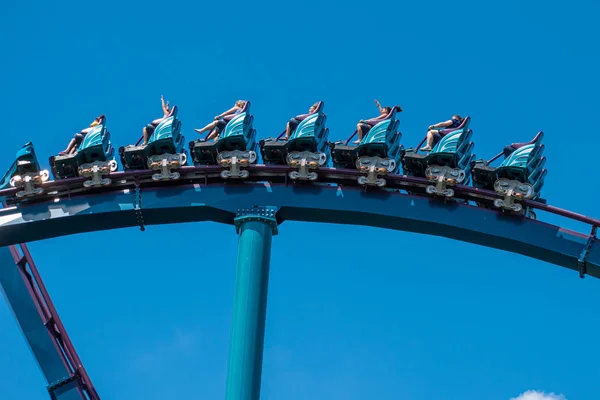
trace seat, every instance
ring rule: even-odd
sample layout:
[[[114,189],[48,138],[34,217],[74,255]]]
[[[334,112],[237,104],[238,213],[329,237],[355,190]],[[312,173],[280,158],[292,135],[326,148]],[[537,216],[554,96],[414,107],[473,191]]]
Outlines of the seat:
[[[534,199],[539,198],[539,191],[543,185],[547,171],[544,167],[547,158],[543,156],[545,146],[541,143],[544,135],[540,130],[530,142],[515,143],[505,146],[504,151],[489,161],[484,161],[474,164],[472,169],[474,185],[485,189],[494,190],[494,184],[499,179],[516,180],[523,183],[530,183],[535,189]],[[491,162],[501,155],[504,155],[504,159],[498,167],[490,166]]]
[[[219,151],[243,150],[249,147],[254,147],[255,134],[256,132],[253,128],[253,116],[249,113],[250,107],[250,102],[246,101],[241,111],[233,116],[227,123],[217,142],[219,145]]]
[[[497,173],[499,178],[515,179],[525,183],[529,180],[529,175],[538,168],[542,158],[545,160],[542,156],[545,146],[539,142],[533,142],[519,147],[515,150],[501,163],[497,169]]]
[[[260,147],[264,162],[268,164],[286,164],[286,158],[289,153],[293,151],[303,152],[304,151],[329,153],[327,143],[329,130],[325,127],[326,117],[323,111],[325,102],[319,101],[314,112],[296,116],[295,118],[301,121],[291,133],[288,141],[277,141],[286,133],[285,129],[276,139],[270,138],[260,141]]]
[[[147,151],[148,157],[155,155],[159,155],[167,153],[172,154],[181,153],[183,150],[183,139],[181,133],[181,121],[177,119],[178,110],[178,106],[173,106],[169,114],[161,120],[155,126],[155,130],[149,138],[147,146]],[[153,126],[156,122],[158,121],[153,121]]]
[[[110,134],[107,129],[106,117],[103,117],[96,126],[90,128],[77,148],[77,152],[74,154],[51,156],[49,160],[52,172],[55,179],[63,179],[75,177],[79,175],[78,171],[80,166],[88,163],[109,161],[114,159],[114,150],[111,144],[110,138]]]
[[[97,126],[93,127],[90,132],[88,132],[79,146],[77,152],[79,164],[90,163],[96,161],[105,161],[114,158],[114,150],[110,141],[110,134],[107,129],[106,124],[106,117],[103,117]]]
[[[472,130],[456,129],[446,134],[432,149],[427,158],[428,165],[433,165],[448,166],[452,168],[460,168],[462,169],[466,167],[465,163],[467,159],[470,159],[474,145],[470,140],[472,136]]]
[[[32,142],[27,142],[16,154],[16,159],[0,181],[0,190],[2,190],[10,188],[10,182],[12,178],[17,175],[24,175],[28,173],[36,173],[40,171],[40,166],[36,156]]]
[[[256,143],[256,131],[253,127],[253,116],[249,113],[250,109],[250,102],[246,101],[243,107],[239,113],[232,116],[227,123],[216,142],[207,142],[203,139],[198,139],[189,143],[190,152],[192,155],[195,165],[208,165],[217,164],[217,157],[220,152],[238,150],[254,150]]]
[[[464,170],[467,177],[465,180],[466,183],[470,174],[470,164],[474,157],[472,153],[474,147],[474,143],[470,141],[472,136],[472,130],[468,129],[468,117],[462,122],[463,129],[452,129],[439,140],[428,154],[418,153],[412,149],[406,152],[402,159],[405,173],[416,176],[424,177],[427,167],[432,165],[445,166],[451,168]]]
[[[512,143],[510,146],[515,149],[519,149],[520,148],[528,145],[540,143],[542,141],[544,133],[541,131],[536,134],[536,135],[531,141],[522,143]]]
[[[156,127],[148,139],[147,145],[139,145],[140,139],[137,144],[119,147],[119,153],[124,169],[131,170],[148,169],[147,161],[150,157],[165,154],[178,154],[185,153],[184,146],[185,139],[181,132],[181,121],[177,118],[178,108],[175,104],[169,113],[166,117],[153,121],[152,125]]]
[[[362,156],[388,158],[392,158],[397,162],[399,158],[401,149],[400,144],[401,134],[398,130],[400,122],[395,115],[403,110],[398,106],[394,106],[389,113],[368,131],[357,146],[347,145],[356,132],[345,142],[337,142],[331,145],[332,149],[332,156],[335,168],[352,168],[355,164],[357,159]]]

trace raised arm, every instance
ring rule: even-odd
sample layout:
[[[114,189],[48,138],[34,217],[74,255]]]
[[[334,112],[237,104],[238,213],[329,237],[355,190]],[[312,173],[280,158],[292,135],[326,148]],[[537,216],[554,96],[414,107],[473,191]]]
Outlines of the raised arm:
[[[165,96],[161,95],[161,100],[162,108],[164,113],[167,114],[169,113],[168,105],[168,101],[166,104],[164,98],[164,97]]]
[[[377,99],[373,100],[379,109],[380,113],[384,113],[384,109],[381,105]]]

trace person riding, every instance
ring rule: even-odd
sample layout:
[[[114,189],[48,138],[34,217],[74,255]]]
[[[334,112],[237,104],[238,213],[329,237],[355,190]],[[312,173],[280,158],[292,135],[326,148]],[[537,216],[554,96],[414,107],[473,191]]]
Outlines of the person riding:
[[[82,143],[84,138],[93,128],[101,123],[106,116],[103,114],[95,118],[93,122],[89,126],[89,127],[82,130],[74,135],[73,139],[69,143],[66,150],[59,152],[59,155],[63,156],[68,154],[71,155],[75,154],[78,146]]]
[[[301,122],[312,114],[316,111],[319,104],[319,102],[317,102],[310,106],[308,113],[309,114],[302,114],[290,119],[286,125],[286,135],[284,140],[288,140],[291,134],[298,126]]]
[[[167,118],[171,111],[169,101],[165,102],[163,94],[161,97],[161,102],[163,113],[163,117],[155,120],[151,123],[147,125],[143,128],[143,141],[142,145],[147,145],[149,138],[153,133],[155,129],[155,125],[157,125],[161,122],[166,118]]]
[[[206,139],[206,141],[214,138],[215,141],[217,141],[220,134],[225,128],[228,122],[232,120],[235,116],[241,112],[246,104],[246,101],[242,100],[237,100],[233,107],[226,111],[214,117],[214,121],[210,123],[204,127],[199,129],[194,129],[197,133],[201,134],[207,131],[212,131]]]
[[[428,127],[427,137],[427,141],[426,145],[419,150],[424,151],[431,151],[434,144],[434,138],[436,143],[443,137],[448,133],[443,132],[444,129],[454,129],[460,126],[464,120],[459,114],[454,114],[451,119],[432,125]]]
[[[380,115],[374,118],[366,120],[361,119],[357,125],[358,140],[352,142],[355,144],[359,144],[364,136],[371,129],[376,125],[387,117],[392,109],[390,106],[382,107],[378,100],[373,100],[379,109]],[[398,107],[399,111],[403,110],[399,107]]]

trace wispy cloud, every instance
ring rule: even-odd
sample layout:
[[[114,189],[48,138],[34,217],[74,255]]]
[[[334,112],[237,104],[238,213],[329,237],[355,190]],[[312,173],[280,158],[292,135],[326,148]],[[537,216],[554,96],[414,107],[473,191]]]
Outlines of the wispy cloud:
[[[561,394],[549,393],[540,392],[540,391],[531,390],[523,393],[518,396],[509,400],[567,400],[565,396]]]

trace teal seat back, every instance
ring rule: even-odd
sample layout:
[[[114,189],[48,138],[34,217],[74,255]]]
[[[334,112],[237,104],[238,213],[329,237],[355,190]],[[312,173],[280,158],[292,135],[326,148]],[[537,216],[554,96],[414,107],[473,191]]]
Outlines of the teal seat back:
[[[224,139],[239,136],[244,136],[245,132],[245,127],[247,120],[249,116],[246,112],[242,112],[237,114],[233,119],[229,121],[219,139]]]
[[[247,149],[253,147],[255,143],[256,132],[253,128],[253,116],[249,113],[250,107],[250,102],[247,100],[240,113],[236,114],[227,124],[225,128],[219,137],[217,144],[219,148],[230,150],[237,149]]]
[[[360,145],[377,144],[385,145],[389,148],[392,147],[396,139],[399,122],[396,117],[397,112],[397,108],[393,107],[390,113],[386,119],[380,122],[370,129],[366,136],[361,140]]]
[[[171,138],[175,141],[178,141],[178,136],[180,132],[179,126],[180,122],[177,118],[177,113],[178,111],[177,106],[174,106],[169,116],[161,121],[155,129],[148,141],[148,144],[158,141]]]
[[[452,132],[444,136],[433,148],[430,153],[431,156],[437,153],[445,153],[447,154],[460,152],[464,146],[465,143],[467,143],[471,136],[471,130],[460,129]]]
[[[314,112],[301,121],[291,135],[288,142],[292,142],[297,139],[306,140],[312,138],[319,142],[324,134],[324,128],[326,117],[323,111],[325,102],[319,101]]]
[[[95,146],[102,146],[104,142],[106,134],[106,126],[105,119],[102,123],[90,129],[93,129],[88,133],[87,133],[79,147],[77,151],[81,151]]]
[[[292,140],[302,138],[314,138],[321,128],[322,124],[320,123],[324,115],[320,113],[312,114],[299,123],[296,129],[290,136],[289,140]]]
[[[40,171],[40,166],[36,156],[33,144],[30,142],[24,145],[16,154],[16,159],[0,181],[0,190],[6,189],[10,187],[10,181],[13,176],[20,174],[31,172],[36,172]]]

